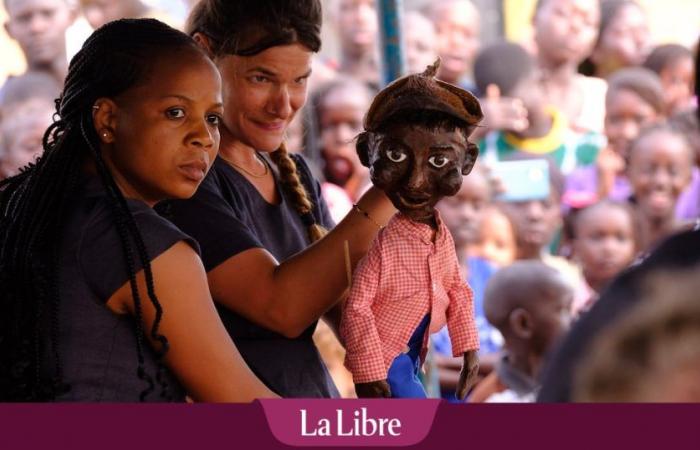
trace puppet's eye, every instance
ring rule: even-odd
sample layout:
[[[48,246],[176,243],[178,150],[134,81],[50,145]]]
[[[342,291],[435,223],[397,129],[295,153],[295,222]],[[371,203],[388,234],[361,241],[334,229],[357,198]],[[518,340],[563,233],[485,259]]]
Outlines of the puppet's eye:
[[[443,155],[437,155],[429,158],[429,163],[433,166],[437,168],[441,168],[445,166],[449,161],[450,160]]]
[[[403,151],[395,149],[390,149],[386,151],[387,158],[388,157],[392,162],[396,162],[396,163],[404,161],[407,157],[407,156]]]

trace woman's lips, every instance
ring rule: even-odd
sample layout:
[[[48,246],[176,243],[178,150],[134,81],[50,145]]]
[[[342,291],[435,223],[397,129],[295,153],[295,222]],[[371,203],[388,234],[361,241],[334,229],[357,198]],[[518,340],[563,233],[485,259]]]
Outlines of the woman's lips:
[[[252,120],[250,121],[259,128],[269,132],[279,132],[284,131],[286,122],[263,122]]]
[[[185,175],[185,177],[192,181],[198,182],[202,181],[206,174],[207,168],[207,164],[203,162],[193,162],[179,166],[180,171]]]

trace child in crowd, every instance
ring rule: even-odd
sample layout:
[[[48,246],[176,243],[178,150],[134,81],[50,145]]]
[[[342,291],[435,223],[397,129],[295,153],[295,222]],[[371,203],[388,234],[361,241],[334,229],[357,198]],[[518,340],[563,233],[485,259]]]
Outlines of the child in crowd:
[[[438,2],[431,2],[426,14],[434,24],[437,34],[437,50],[442,62],[438,78],[449,83],[468,89],[473,90],[471,78],[474,60],[479,48],[480,18],[479,12],[472,2],[468,0],[447,0]]]
[[[470,252],[473,256],[482,258],[497,268],[509,266],[516,259],[517,253],[516,235],[513,224],[502,208],[497,204],[493,204],[488,206],[482,215],[477,237],[470,248]]]
[[[577,73],[578,66],[592,51],[597,37],[600,14],[599,2],[594,0],[583,1],[571,0],[538,0],[533,21],[537,60],[542,75],[541,84],[547,102],[555,106],[566,115],[573,130],[602,132],[603,128],[606,82],[598,78],[588,77]]]
[[[605,286],[621,271],[631,264],[637,252],[639,235],[636,215],[630,204],[604,200],[575,213],[573,221],[573,255],[580,265],[588,290],[587,295],[577,296],[574,301],[572,313],[577,314],[581,311],[590,307]]]
[[[312,100],[314,121],[317,126],[319,152],[323,162],[323,173],[327,182],[343,188],[352,202],[356,201],[368,187],[370,182],[368,169],[361,164],[354,146],[355,139],[363,129],[362,124],[363,117],[372,101],[373,93],[364,83],[347,77],[341,77],[321,87]]]
[[[45,131],[52,122],[52,116],[55,110],[55,106],[45,99],[35,98],[17,103],[13,103],[7,107],[3,108],[2,120],[0,120],[0,180],[17,174],[20,168],[34,161],[39,154],[43,151],[42,140]]]
[[[5,27],[10,37],[17,41],[27,62],[27,73],[38,72],[44,72],[49,74],[55,79],[57,83],[62,84],[68,69],[68,60],[66,50],[66,31],[75,20],[76,12],[68,0],[45,0],[41,1],[5,0],[4,5],[8,15],[8,20]],[[14,80],[10,78],[6,83],[10,83]]]
[[[380,74],[377,42],[378,38],[378,27],[377,12],[375,0],[338,0],[333,10],[334,24],[338,35],[340,46],[340,60],[337,68],[338,72],[366,83],[374,89],[379,89],[380,83]]]
[[[642,128],[664,118],[665,105],[663,88],[657,75],[645,68],[629,68],[620,70],[609,78],[605,104],[606,111],[605,122],[605,132],[608,144],[599,154],[595,165],[577,169],[567,177],[564,203],[575,208],[581,208],[596,202],[600,199],[610,198],[619,201],[626,201],[632,193],[626,174],[627,156],[629,144],[636,138]]]
[[[666,112],[669,116],[692,108],[693,102],[694,62],[692,52],[687,48],[678,44],[665,44],[657,47],[650,53],[643,66],[655,72],[660,78],[665,94]]]
[[[603,143],[602,135],[590,132],[581,134],[573,131],[565,115],[555,108],[546,104],[539,78],[539,73],[534,60],[522,47],[517,44],[502,42],[487,46],[479,55],[475,63],[474,73],[477,87],[480,92],[485,92],[491,84],[499,89],[501,95],[522,100],[527,113],[528,126],[523,130],[496,130],[489,133],[479,145],[484,163],[491,163],[511,158],[518,155],[535,155],[551,158],[565,175],[579,167],[593,164]],[[509,70],[504,70],[503,61],[509,61]]]
[[[437,53],[436,32],[434,24],[424,15],[417,11],[407,11],[403,18],[403,26],[402,31],[404,34],[406,50],[406,62],[408,73],[414,73],[419,72],[429,65],[436,59]]]
[[[628,175],[633,191],[633,201],[641,216],[642,236],[641,250],[648,251],[655,244],[678,229],[681,225],[675,216],[676,204],[681,194],[689,185],[695,156],[685,136],[666,125],[661,124],[646,128],[630,146],[629,155]]]
[[[92,27],[96,29],[109,22],[124,18],[155,18],[165,22],[172,26],[181,26],[182,24],[175,23],[174,19],[161,11],[155,10],[140,0],[80,0],[80,6],[84,16]]]
[[[496,273],[490,280],[485,293],[485,311],[488,321],[501,332],[504,338],[503,353],[493,372],[477,385],[469,398],[468,402],[533,402],[539,386],[537,379],[544,360],[557,341],[568,329],[571,319],[572,289],[559,272],[537,261],[520,261]]]
[[[582,63],[579,69],[581,73],[606,79],[621,68],[641,65],[645,59],[650,49],[650,33],[646,13],[638,2],[634,0],[602,0],[600,4],[601,17],[597,42],[590,57]]]

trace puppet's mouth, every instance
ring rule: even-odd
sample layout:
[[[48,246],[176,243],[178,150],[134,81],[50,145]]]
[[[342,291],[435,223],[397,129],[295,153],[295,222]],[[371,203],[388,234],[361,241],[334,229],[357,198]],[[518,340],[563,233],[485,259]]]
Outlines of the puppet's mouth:
[[[412,209],[421,208],[428,205],[430,203],[431,197],[419,196],[414,196],[398,193],[397,196],[401,204],[406,207]]]

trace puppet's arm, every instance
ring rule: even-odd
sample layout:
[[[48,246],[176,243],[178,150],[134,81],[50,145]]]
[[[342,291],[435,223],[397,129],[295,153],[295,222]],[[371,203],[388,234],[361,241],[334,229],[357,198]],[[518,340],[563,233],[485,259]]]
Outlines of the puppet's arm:
[[[478,355],[479,341],[474,314],[473,293],[470,287],[462,280],[458,265],[456,263],[452,273],[452,286],[448,293],[450,301],[446,314],[447,324],[453,351],[453,356],[463,356],[464,360],[460,375],[456,394],[459,399],[463,399],[468,391],[476,381],[478,373]]]
[[[347,352],[345,363],[348,369],[352,373],[358,396],[366,396],[381,397],[390,395],[389,389],[386,383],[387,372],[383,358],[382,345],[376,325],[374,315],[371,307],[377,294],[378,287],[381,274],[381,240],[377,239],[365,258],[360,262],[354,274],[354,280],[345,307],[340,329],[342,340]]]

